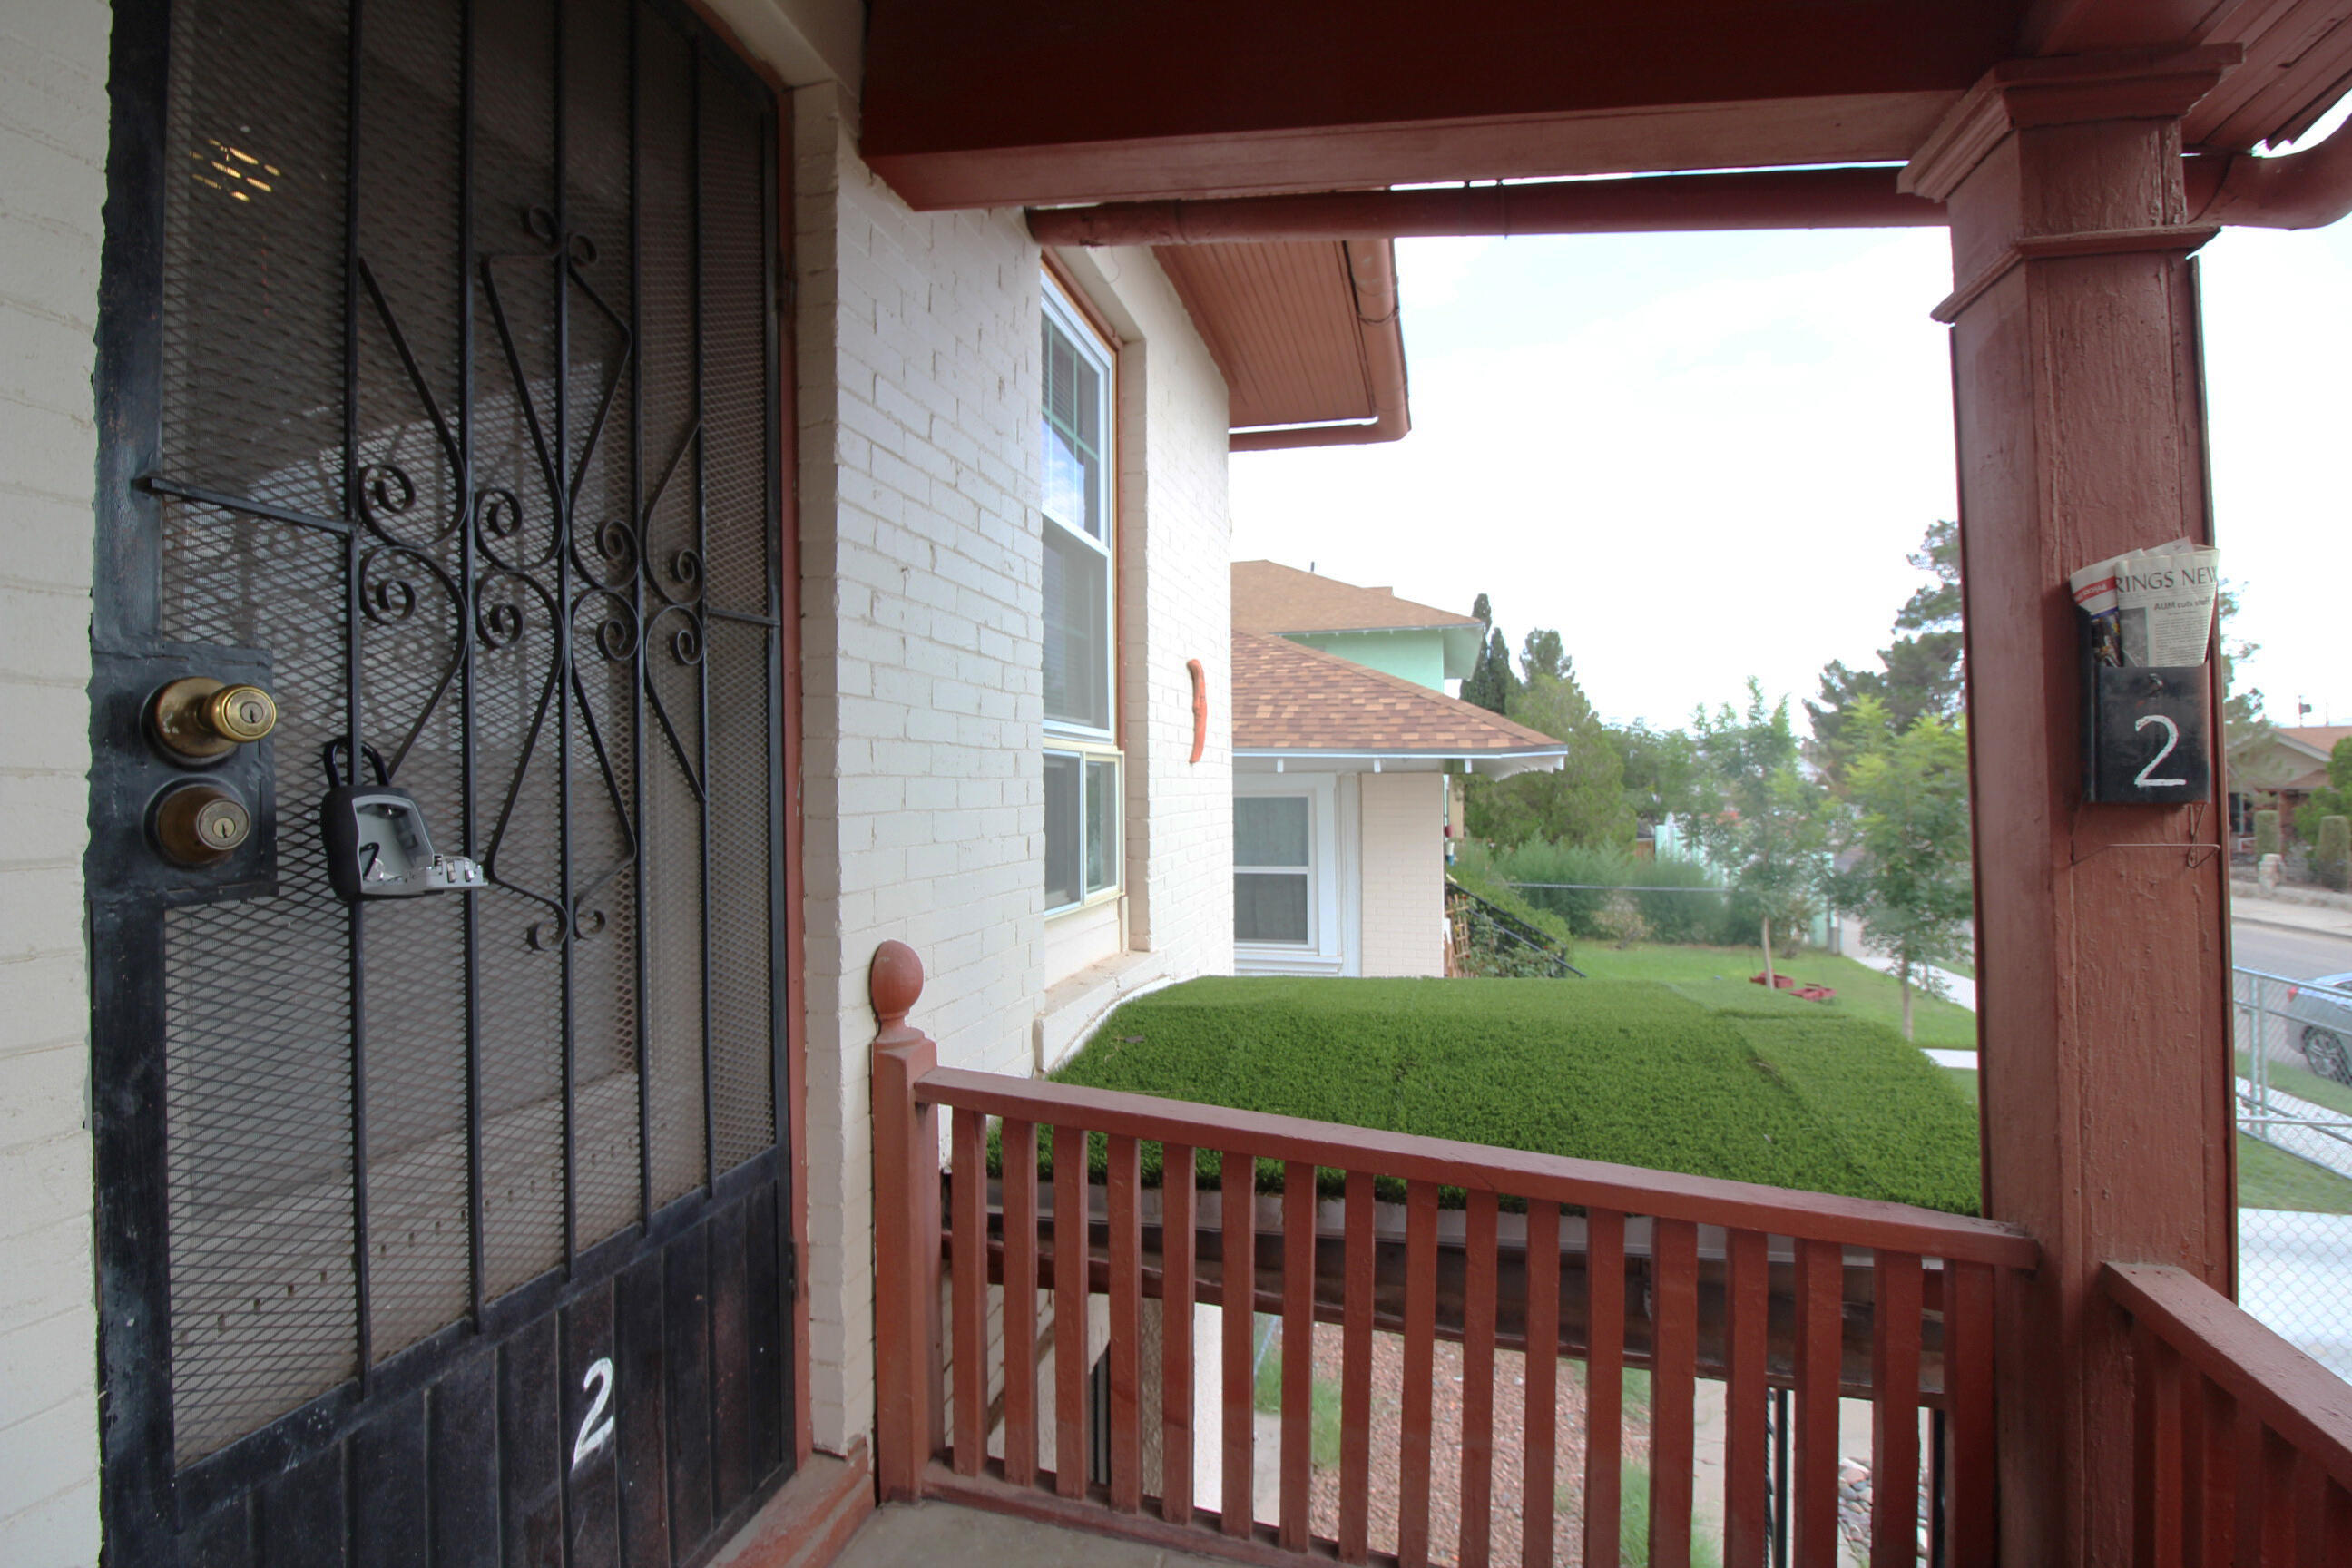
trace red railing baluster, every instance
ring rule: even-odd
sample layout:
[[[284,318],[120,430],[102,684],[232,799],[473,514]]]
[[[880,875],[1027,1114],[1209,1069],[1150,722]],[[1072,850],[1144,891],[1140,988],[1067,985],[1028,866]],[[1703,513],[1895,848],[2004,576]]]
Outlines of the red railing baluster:
[[[2283,1436],[2267,1426],[2256,1423],[2259,1435],[2255,1447],[2260,1492],[2255,1517],[2259,1522],[2254,1531],[2259,1561],[2264,1564],[2290,1565],[2294,1552],[2295,1449]]]
[[[1014,1485],[1034,1486],[1036,1476],[1037,1179],[1034,1124],[1007,1120],[1001,1127],[1003,1247],[1003,1289],[1005,1372],[1003,1444],[1005,1478]]]
[[[1088,1365],[1086,1325],[1088,1282],[1089,1225],[1087,1136],[1081,1129],[1056,1125],[1053,1133],[1055,1356],[1055,1490],[1061,1497],[1076,1499],[1086,1495],[1088,1454],[1085,1428]]]
[[[1429,1561],[1433,1445],[1433,1352],[1435,1326],[1438,1190],[1434,1183],[1416,1181],[1408,1184],[1404,1338],[1401,1399],[1399,1522],[1398,1557],[1401,1568],[1425,1568]]]
[[[1338,1543],[1341,1562],[1359,1564],[1368,1562],[1373,1302],[1377,1268],[1374,1178],[1370,1172],[1349,1171],[1347,1177],[1341,1396],[1341,1469]]]
[[[1141,1504],[1141,1246],[1139,1142],[1135,1137],[1114,1134],[1108,1140],[1107,1206],[1108,1221],[1109,1303],[1109,1410],[1110,1492],[1113,1507],[1127,1513],[1139,1511]]]
[[[2200,1378],[2200,1559],[2209,1568],[2227,1568],[2234,1563],[2239,1489],[2238,1478],[2235,1402],[2227,1391],[2208,1378]]]
[[[1587,1210],[1588,1363],[1586,1455],[1583,1498],[1583,1562],[1588,1564],[1615,1564],[1620,1561],[1624,1322],[1624,1215],[1613,1210]]]
[[[952,1124],[951,1206],[952,1259],[953,1468],[960,1475],[979,1475],[984,1458],[987,1405],[987,1294],[986,1116],[960,1107],[954,1111]]]
[[[2135,1568],[2182,1568],[2182,1542],[2180,1364],[2178,1354],[2141,1321],[2133,1325],[2134,1359],[2139,1369],[2135,1408]]]
[[[1990,1267],[1946,1259],[1945,1286],[1945,1372],[1948,1419],[1949,1539],[1952,1568],[1991,1568],[1998,1558],[1992,1380],[1994,1281]]]
[[[2293,1513],[2294,1552],[2291,1560],[2297,1568],[2341,1568],[2344,1558],[2331,1560],[2325,1555],[2327,1477],[2325,1467],[2315,1456],[2299,1451],[2294,1454]]]
[[[1725,1568],[1764,1568],[1768,1540],[1767,1458],[1769,1310],[1769,1238],[1753,1231],[1731,1231],[1727,1237],[1726,1327]]]
[[[2328,1564],[2341,1564],[2352,1561],[2352,1489],[2331,1479],[2327,1485],[2323,1549],[2320,1561]]]
[[[1648,1560],[1651,1568],[1690,1568],[1695,1457],[1695,1406],[1697,1334],[1697,1258],[1696,1225],[1686,1220],[1654,1220],[1654,1318]]]
[[[1221,1181],[1222,1216],[1221,1226],[1223,1308],[1222,1525],[1224,1535],[1247,1539],[1254,1531],[1254,1448],[1255,1156],[1229,1150],[1223,1156]]]
[[[1872,1514],[1870,1557],[1872,1568],[1916,1568],[1918,1554],[1919,1404],[1923,1281],[1921,1259],[1915,1254],[1881,1248],[1874,1258]]]
[[[1837,1568],[1839,1540],[1837,1510],[1839,1406],[1842,1337],[1843,1247],[1832,1242],[1802,1239],[1797,1243],[1795,1279],[1796,1322],[1793,1516],[1793,1560],[1799,1568]]]
[[[1192,1344],[1195,1258],[1195,1163],[1192,1146],[1169,1142],[1162,1149],[1162,1341],[1161,1398],[1162,1422],[1161,1513],[1169,1523],[1190,1524],[1192,1511],[1194,1372]]]
[[[1304,1552],[1308,1542],[1314,1320],[1316,1166],[1292,1161],[1286,1164],[1283,1205],[1283,1285],[1279,1531],[1279,1540],[1285,1550]]]
[[[2203,1376],[2184,1363],[2180,1373],[2179,1409],[2180,1429],[2180,1473],[2182,1557],[2184,1568],[2200,1568],[2206,1558],[2209,1504],[2207,1493],[2207,1458],[2210,1442],[2207,1434],[2208,1398]]]
[[[1460,1568],[1488,1568],[1491,1557],[1494,1448],[1494,1396],[1497,1281],[1497,1201],[1494,1192],[1473,1190],[1467,1195],[1465,1220],[1465,1278],[1463,1319],[1462,1419],[1459,1529],[1456,1562]]]
[[[1524,1468],[1522,1516],[1522,1568],[1552,1568],[1557,1521],[1558,1399],[1560,1241],[1560,1214],[1558,1203],[1532,1200],[1528,1206]]]

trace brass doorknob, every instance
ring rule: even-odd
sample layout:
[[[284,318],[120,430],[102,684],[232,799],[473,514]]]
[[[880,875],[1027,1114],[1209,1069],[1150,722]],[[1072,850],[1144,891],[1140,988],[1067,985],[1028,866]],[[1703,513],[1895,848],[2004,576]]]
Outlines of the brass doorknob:
[[[238,746],[263,739],[273,731],[278,713],[273,699],[261,687],[247,684],[228,684],[206,677],[190,677],[170,682],[156,693],[150,709],[151,728],[158,742],[180,761],[206,763],[228,754]]]
[[[157,841],[168,858],[184,866],[200,867],[219,863],[246,842],[252,830],[252,815],[241,800],[226,789],[205,782],[182,784],[167,792],[157,804],[153,824]]]

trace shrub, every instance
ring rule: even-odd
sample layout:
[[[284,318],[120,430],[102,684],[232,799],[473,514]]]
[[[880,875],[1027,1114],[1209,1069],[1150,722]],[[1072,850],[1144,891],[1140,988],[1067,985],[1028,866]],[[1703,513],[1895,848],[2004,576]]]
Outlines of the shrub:
[[[2281,852],[2280,812],[2276,809],[2258,810],[2254,815],[2255,853],[2258,858]]]
[[[1973,1213],[1978,1202],[1977,1135],[1964,1102],[1925,1058],[1885,1026],[1759,993],[1736,1009],[1711,1009],[1658,983],[1627,981],[1265,979],[1192,980],[1120,1006],[1085,1048],[1054,1075],[1057,1080],[1352,1125]],[[1282,1167],[1269,1160],[1256,1173],[1261,1188],[1278,1186]],[[1159,1147],[1143,1148],[1145,1181],[1159,1182]],[[1204,1150],[1196,1158],[1202,1177],[1217,1173],[1218,1155]],[[1339,1173],[1324,1172],[1323,1185],[1339,1191]]]
[[[2315,874],[2327,887],[2341,891],[2352,885],[2352,821],[2341,815],[2330,815],[2320,821],[2312,862]]]
[[[1644,859],[1623,849],[1531,842],[1503,850],[1476,846],[1463,857],[1484,867],[1495,880],[1512,884],[1522,900],[1559,916],[1578,937],[1589,940],[1622,940],[1613,926],[1612,906],[1630,897],[1651,940],[1675,943],[1737,946],[1754,941],[1758,921],[1749,901],[1722,888],[1718,878],[1700,861],[1673,858]],[[1612,889],[1643,889],[1622,895]]]

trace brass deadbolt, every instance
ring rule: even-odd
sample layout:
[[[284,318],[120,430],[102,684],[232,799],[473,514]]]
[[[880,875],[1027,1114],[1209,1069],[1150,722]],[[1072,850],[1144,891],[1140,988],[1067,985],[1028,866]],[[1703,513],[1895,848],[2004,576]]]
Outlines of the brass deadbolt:
[[[150,709],[151,728],[158,742],[179,761],[208,763],[230,753],[239,745],[261,740],[271,732],[278,720],[278,708],[267,690],[249,684],[227,684],[209,678],[191,677],[173,681],[157,691]]]
[[[252,814],[232,792],[213,784],[185,784],[168,791],[157,804],[153,824],[156,838],[166,856],[184,866],[201,867],[219,863],[246,842],[252,830]]]

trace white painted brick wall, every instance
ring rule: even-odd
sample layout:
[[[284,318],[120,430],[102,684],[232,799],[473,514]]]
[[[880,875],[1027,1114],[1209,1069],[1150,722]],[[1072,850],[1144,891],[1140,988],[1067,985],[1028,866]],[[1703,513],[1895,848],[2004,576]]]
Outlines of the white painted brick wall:
[[[1444,902],[1443,820],[1444,776],[1437,773],[1383,773],[1360,776],[1362,973],[1367,976],[1418,976],[1444,973],[1443,908]]]
[[[110,9],[100,0],[45,0],[0,12],[0,1563],[22,1568],[94,1563],[99,1544],[90,1146],[87,1128],[88,996],[82,923],[81,860],[86,841],[89,592],[94,546],[92,366],[108,121],[105,84]]]
[[[803,785],[808,896],[808,1132],[812,1392],[816,1442],[836,1451],[873,1421],[868,963],[882,940],[905,940],[924,958],[928,982],[916,1018],[950,1064],[1024,1074],[1047,980],[1043,881],[1042,563],[1036,430],[1041,258],[1015,213],[913,214],[858,161],[843,95],[825,84],[795,91],[802,563],[806,736]],[[1155,262],[1140,252],[1108,257],[1088,292],[1134,342],[1121,361],[1129,532],[1128,710],[1132,891],[1151,915],[1136,944],[1181,954],[1187,973],[1221,973],[1231,966],[1224,385]],[[1200,657],[1211,673],[1212,743],[1201,764],[1190,763],[1191,689],[1183,661]]]

